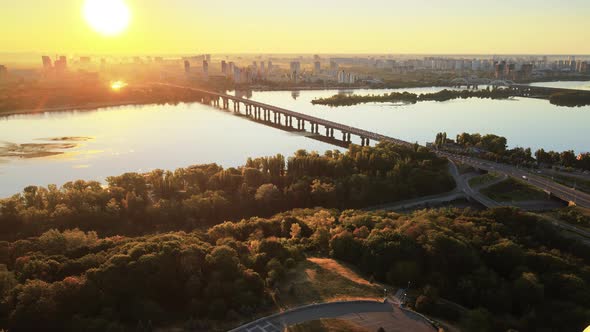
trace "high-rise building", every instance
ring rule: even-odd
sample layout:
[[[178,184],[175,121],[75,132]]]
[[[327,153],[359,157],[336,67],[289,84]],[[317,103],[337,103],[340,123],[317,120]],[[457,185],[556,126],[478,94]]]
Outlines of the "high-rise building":
[[[506,62],[504,61],[500,61],[502,62],[496,62],[495,65],[495,78],[499,79],[503,79],[504,77],[507,66]]]
[[[184,70],[186,74],[189,74],[190,72],[190,68],[191,66],[189,61],[187,60],[185,60],[184,63]]]
[[[5,79],[8,75],[8,70],[6,66],[4,65],[0,65],[0,80],[1,80]]]
[[[207,60],[204,60],[203,63],[202,69],[204,77],[207,78],[208,78],[209,74],[209,64]]]
[[[223,75],[227,76],[228,72],[227,63],[225,60],[222,60],[221,63],[221,71]]]
[[[347,80],[347,74],[344,70],[340,70],[339,72],[338,70],[338,75],[337,80],[338,78],[338,83],[348,83]]]
[[[53,64],[51,58],[48,56],[42,56],[43,69],[47,70],[51,69],[53,66]]]
[[[54,62],[56,73],[60,74],[66,71],[67,69],[67,58],[64,56],[60,56],[59,59]]]
[[[314,71],[317,75],[318,74],[321,72],[321,62],[319,61],[315,61],[314,64]]]
[[[293,81],[297,81],[297,79],[300,73],[301,69],[301,63],[298,61],[293,61],[291,62],[290,63],[290,74],[291,78]]]
[[[240,68],[239,68],[234,65],[233,66],[233,62],[230,62],[230,66],[231,64],[233,68],[233,79],[235,83],[240,83],[241,81],[241,73],[242,75]]]
[[[87,56],[80,57],[80,60],[79,60],[81,64],[89,64],[91,62],[91,58]]]
[[[291,73],[294,73],[299,74],[299,73],[301,69],[301,63],[298,61],[294,61],[290,62],[290,69]]]
[[[236,67],[234,62],[229,62],[228,69],[228,74],[230,75],[234,75],[235,73],[235,69]]]
[[[211,54],[206,54],[204,57],[204,58],[208,63],[211,62]]]
[[[335,71],[337,71],[339,68],[339,66],[337,62],[332,60],[330,62],[330,70]]]

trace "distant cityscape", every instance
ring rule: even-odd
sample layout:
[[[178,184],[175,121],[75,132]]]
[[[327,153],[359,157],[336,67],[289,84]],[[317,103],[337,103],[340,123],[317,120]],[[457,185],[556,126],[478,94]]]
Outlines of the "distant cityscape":
[[[198,82],[221,81],[231,82],[236,85],[245,85],[271,83],[278,84],[330,84],[349,85],[362,84],[366,85],[383,84],[386,80],[405,75],[430,75],[451,77],[466,76],[476,76],[506,80],[523,81],[545,79],[565,76],[570,77],[590,75],[590,58],[571,56],[537,56],[509,57],[497,56],[473,58],[461,57],[427,56],[420,58],[415,58],[388,56],[293,56],[213,56],[209,54],[172,58],[154,56],[136,57],[91,57],[41,56],[41,68],[16,68],[12,70],[6,65],[0,65],[0,83],[41,79],[50,81],[54,80],[81,79],[97,80],[106,76],[119,75],[129,69],[135,74],[148,71],[162,80],[179,79]]]

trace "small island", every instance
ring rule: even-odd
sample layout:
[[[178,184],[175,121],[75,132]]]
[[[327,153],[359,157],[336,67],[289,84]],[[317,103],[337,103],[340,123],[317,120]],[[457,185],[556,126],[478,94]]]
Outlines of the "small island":
[[[419,94],[407,92],[393,92],[380,95],[347,95],[339,94],[326,98],[320,98],[312,100],[312,104],[334,106],[334,107],[343,106],[350,106],[365,103],[377,102],[382,103],[388,102],[405,103],[413,104],[422,101],[446,101],[456,99],[481,98],[484,99],[506,99],[519,95],[513,91],[506,89],[489,88],[481,90],[451,90],[445,89],[435,93],[431,93]]]
[[[578,107],[586,106],[590,105],[590,91],[572,91],[570,92],[561,92],[553,94],[549,97],[550,103],[557,106]]]

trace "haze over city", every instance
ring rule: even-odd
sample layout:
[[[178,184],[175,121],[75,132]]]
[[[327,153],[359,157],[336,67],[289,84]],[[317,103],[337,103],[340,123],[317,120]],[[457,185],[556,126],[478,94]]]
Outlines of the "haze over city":
[[[131,24],[118,36],[106,36],[96,33],[87,23],[83,15],[83,0],[61,0],[57,3],[40,0],[6,1],[2,6],[3,18],[0,22],[0,30],[12,32],[4,35],[0,52],[50,52],[59,50],[66,53],[113,54],[164,54],[205,52],[222,53],[374,53],[465,54],[589,54],[590,49],[585,32],[589,30],[590,2],[583,0],[570,0],[566,1],[510,0],[491,1],[461,0],[438,1],[428,0],[407,1],[373,0],[355,2],[302,0],[298,1],[255,0],[251,1],[223,0],[219,1],[159,0],[127,0]]]
[[[316,1],[226,0],[2,0],[0,20],[0,332],[52,331],[173,332],[497,332],[590,332],[590,42],[590,2],[586,0],[414,0]]]

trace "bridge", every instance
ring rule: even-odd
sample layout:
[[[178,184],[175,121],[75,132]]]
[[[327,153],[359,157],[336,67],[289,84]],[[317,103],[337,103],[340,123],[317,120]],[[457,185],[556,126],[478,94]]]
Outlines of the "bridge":
[[[201,103],[226,110],[249,117],[253,120],[284,129],[284,130],[306,132],[306,128],[309,123],[310,133],[317,135],[325,134],[324,138],[329,142],[340,141],[339,145],[348,146],[352,141],[352,135],[358,136],[361,142],[361,146],[368,146],[372,140],[377,141],[388,141],[403,145],[410,146],[414,144],[405,141],[360,129],[297,112],[266,104],[235,96],[194,88],[170,84],[158,83],[161,85],[175,87],[189,90],[195,93],[198,99]],[[340,131],[342,139],[338,139],[335,134],[335,130]],[[323,126],[323,130],[319,129]]]
[[[352,143],[351,135],[359,136],[362,146],[368,146],[371,140],[379,142],[391,142],[406,146],[415,146],[412,143],[391,137],[319,118],[274,106],[217,92],[177,85],[158,83],[158,84],[192,91],[200,102],[209,105],[241,115],[245,115],[255,121],[289,131],[309,132],[305,129],[309,122],[310,133],[321,136],[320,126],[324,128],[325,136],[323,136],[326,142],[341,146],[347,146]],[[472,158],[440,151],[436,151],[438,156],[454,161],[463,163],[480,169],[502,173],[521,180],[525,179],[532,185],[551,194],[567,202],[573,202],[578,205],[590,209],[590,195],[576,190],[510,165],[495,163],[476,158]],[[483,197],[479,197],[478,201],[489,207],[497,206],[496,202],[488,201]],[[335,137],[334,130],[342,132],[342,140]],[[474,197],[478,197],[477,193],[467,193]],[[292,127],[295,119],[296,127]]]

